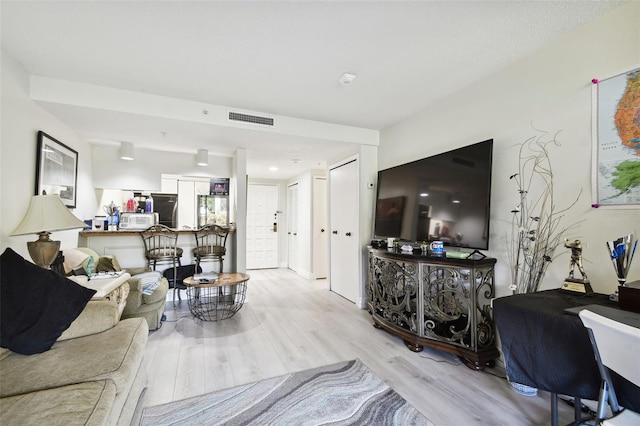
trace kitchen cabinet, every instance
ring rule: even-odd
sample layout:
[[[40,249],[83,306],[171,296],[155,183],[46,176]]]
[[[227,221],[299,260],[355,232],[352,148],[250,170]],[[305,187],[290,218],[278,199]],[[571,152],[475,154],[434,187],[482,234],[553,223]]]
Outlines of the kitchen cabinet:
[[[198,196],[205,195],[209,195],[210,189],[210,182],[209,178],[183,178],[177,181],[178,189],[178,229],[196,229],[198,221],[198,213],[197,209],[198,201]]]

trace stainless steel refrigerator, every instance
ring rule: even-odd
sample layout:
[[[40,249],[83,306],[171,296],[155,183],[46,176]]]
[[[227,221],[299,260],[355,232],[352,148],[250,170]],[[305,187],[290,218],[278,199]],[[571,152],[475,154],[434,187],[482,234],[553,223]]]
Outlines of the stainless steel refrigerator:
[[[177,214],[178,198],[177,194],[156,193],[152,193],[151,196],[153,199],[153,210],[158,213],[159,219],[159,224],[165,225],[171,228],[177,228],[178,224],[177,219]]]

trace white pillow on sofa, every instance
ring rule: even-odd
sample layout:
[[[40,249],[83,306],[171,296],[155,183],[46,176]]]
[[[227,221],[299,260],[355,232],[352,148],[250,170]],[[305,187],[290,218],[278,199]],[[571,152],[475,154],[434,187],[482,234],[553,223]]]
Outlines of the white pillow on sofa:
[[[72,248],[70,249],[63,249],[64,263],[63,263],[65,274],[69,274],[76,268],[82,264],[89,256],[88,254],[82,251],[77,249]]]

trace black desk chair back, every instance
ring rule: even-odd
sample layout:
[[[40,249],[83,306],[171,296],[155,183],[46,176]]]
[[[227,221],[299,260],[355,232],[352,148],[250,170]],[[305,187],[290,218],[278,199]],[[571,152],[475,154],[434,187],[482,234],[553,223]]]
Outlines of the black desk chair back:
[[[640,413],[621,408],[611,379],[610,370],[614,372],[640,387],[640,361],[637,356],[640,352],[640,329],[605,317],[585,309],[581,311],[579,315],[589,334],[595,356],[602,378],[602,385],[598,401],[597,424],[614,426],[621,425],[640,425]],[[607,411],[607,404],[614,416],[606,420]]]
[[[196,273],[201,273],[203,269],[198,266],[194,265],[184,265],[174,268],[169,268],[163,271],[163,275],[167,280],[169,284],[169,288],[174,288],[173,301],[175,306],[175,295],[177,291],[179,301],[180,299],[181,301],[180,290],[185,290],[187,287],[183,283],[184,279],[188,277],[192,276]],[[176,278],[174,281],[174,275]]]

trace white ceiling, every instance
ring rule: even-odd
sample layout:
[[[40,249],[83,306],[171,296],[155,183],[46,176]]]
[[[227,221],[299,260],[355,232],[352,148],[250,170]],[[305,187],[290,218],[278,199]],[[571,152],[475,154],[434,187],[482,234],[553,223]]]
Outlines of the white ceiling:
[[[2,1],[0,5],[2,48],[31,74],[270,114],[378,130],[409,117],[435,101],[469,85],[527,55],[553,39],[624,4],[620,1],[332,1],[121,1]],[[212,153],[228,155],[238,147],[247,148],[249,177],[287,178],[309,167],[323,166],[327,160],[353,149],[353,145],[308,137],[284,136],[257,130],[244,130],[52,103],[42,105],[92,143],[113,143],[124,140],[149,148],[180,151],[207,148]],[[358,75],[349,87],[336,82],[344,71]],[[265,167],[278,163],[282,171],[271,175]]]

